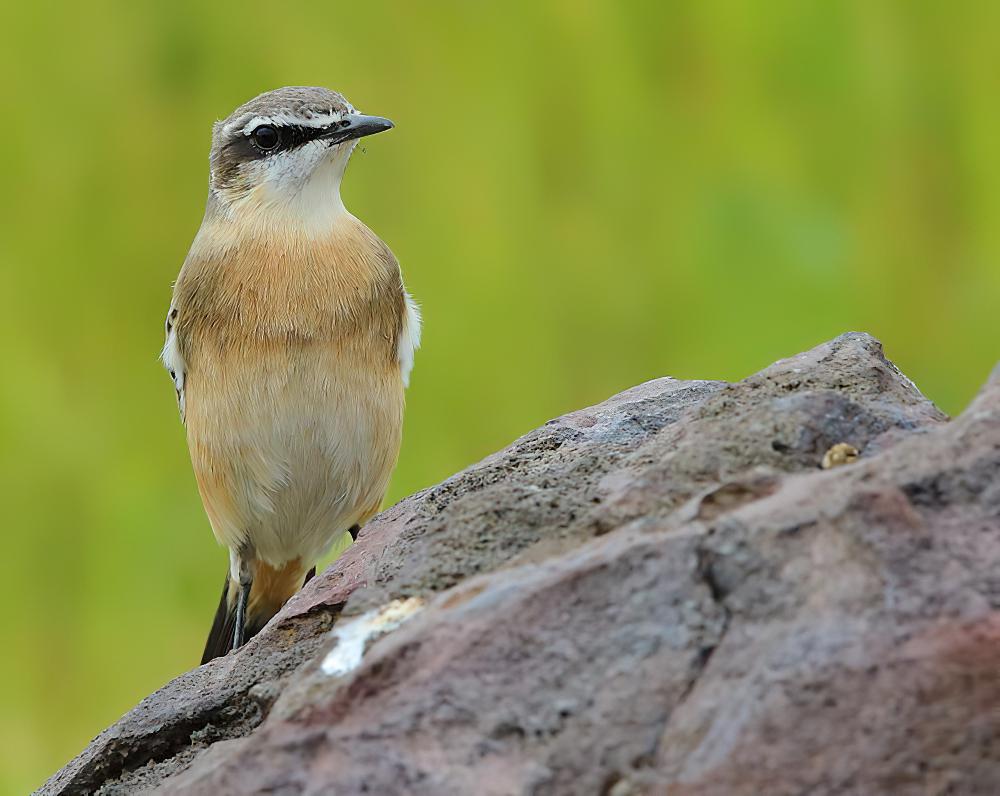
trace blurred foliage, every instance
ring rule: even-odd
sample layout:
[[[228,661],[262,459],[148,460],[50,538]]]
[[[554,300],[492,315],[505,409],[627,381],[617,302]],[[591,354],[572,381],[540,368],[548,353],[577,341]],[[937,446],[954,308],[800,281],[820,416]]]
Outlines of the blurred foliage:
[[[394,118],[398,129],[365,143],[349,170],[344,199],[395,250],[426,316],[426,333],[410,392],[406,441],[390,499],[437,481],[548,419],[658,375],[735,379],[848,329],[868,330],[884,340],[889,354],[946,411],[961,410],[998,357],[1000,280],[1000,5],[968,2],[586,2],[314,3],[310,4],[65,2],[7,3],[0,13],[0,59],[5,77],[0,309],[0,479],[7,530],[0,591],[5,599],[0,666],[0,792],[18,792],[37,784],[145,694],[197,662],[226,566],[200,507],[169,380],[156,363],[171,284],[203,213],[210,123],[253,95],[282,84],[323,84],[342,90],[359,108]]]

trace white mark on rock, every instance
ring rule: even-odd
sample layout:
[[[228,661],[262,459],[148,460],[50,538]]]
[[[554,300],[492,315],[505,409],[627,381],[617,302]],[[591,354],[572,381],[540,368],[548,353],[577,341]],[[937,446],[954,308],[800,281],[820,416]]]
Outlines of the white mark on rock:
[[[335,647],[328,653],[322,664],[322,671],[329,676],[341,676],[358,667],[362,660],[365,650],[369,643],[397,628],[423,608],[426,601],[417,597],[397,599],[377,609],[370,611],[351,621],[336,625],[330,633],[337,641]]]

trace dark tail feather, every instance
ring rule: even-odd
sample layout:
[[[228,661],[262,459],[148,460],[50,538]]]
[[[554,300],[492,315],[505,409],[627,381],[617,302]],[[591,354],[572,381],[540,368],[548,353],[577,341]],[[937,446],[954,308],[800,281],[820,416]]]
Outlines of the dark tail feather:
[[[201,663],[206,663],[213,659],[228,654],[232,649],[235,632],[236,618],[236,588],[230,597],[231,583],[227,573],[222,592],[211,630],[206,643]],[[244,640],[248,640],[258,633],[278,609],[281,603],[269,609],[254,608],[252,599],[247,613],[244,631]],[[312,567],[306,575],[303,582],[307,583],[316,575],[316,568]],[[296,583],[292,588],[292,593],[301,586]],[[282,595],[282,602],[290,595]]]
[[[232,646],[235,628],[235,602],[231,607],[228,598],[230,581],[227,573],[221,597],[211,630],[208,637],[201,662],[203,664],[217,657],[223,656],[229,652]]]

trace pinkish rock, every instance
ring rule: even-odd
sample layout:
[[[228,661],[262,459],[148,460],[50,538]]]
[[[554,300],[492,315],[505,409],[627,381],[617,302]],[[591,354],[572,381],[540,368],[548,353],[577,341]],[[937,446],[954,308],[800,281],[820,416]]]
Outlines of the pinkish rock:
[[[304,590],[242,651],[181,676],[127,714],[42,787],[42,793],[325,794],[824,794],[995,793],[1000,776],[1000,371],[963,415],[950,423],[884,356],[872,338],[850,333],[735,384],[657,380],[547,424],[497,454],[383,513],[364,529],[357,544]],[[821,470],[826,450],[845,442],[861,451],[856,463]]]

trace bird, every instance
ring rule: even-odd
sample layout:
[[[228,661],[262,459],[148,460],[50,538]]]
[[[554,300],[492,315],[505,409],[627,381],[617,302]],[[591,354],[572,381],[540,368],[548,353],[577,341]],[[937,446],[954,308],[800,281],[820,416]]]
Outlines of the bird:
[[[229,563],[220,602],[203,654],[203,663],[242,647],[315,572],[315,564],[346,531],[352,536],[381,506],[401,446],[404,398],[421,332],[421,311],[404,286],[399,263],[387,245],[344,207],[340,186],[358,139],[394,128],[387,118],[359,113],[342,94],[326,88],[295,86],[264,92],[213,125],[208,196],[204,217],[173,286],[161,358],[172,379],[198,489],[215,538],[229,550]]]

